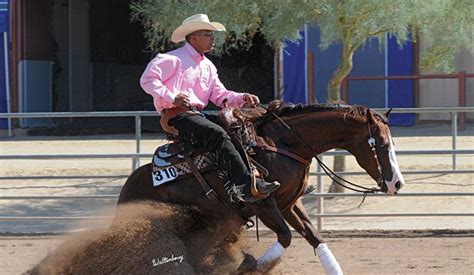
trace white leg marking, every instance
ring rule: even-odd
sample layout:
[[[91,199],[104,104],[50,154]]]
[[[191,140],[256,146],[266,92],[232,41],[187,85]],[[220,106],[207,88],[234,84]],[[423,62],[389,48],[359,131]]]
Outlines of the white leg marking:
[[[321,243],[315,248],[315,252],[319,257],[320,261],[326,272],[326,274],[331,275],[343,275],[342,269],[331,251],[328,247],[326,243]]]
[[[257,260],[257,271],[261,272],[265,272],[266,271],[271,267],[280,259],[283,254],[285,250],[285,248],[277,241],[274,245],[270,247],[264,255]]]

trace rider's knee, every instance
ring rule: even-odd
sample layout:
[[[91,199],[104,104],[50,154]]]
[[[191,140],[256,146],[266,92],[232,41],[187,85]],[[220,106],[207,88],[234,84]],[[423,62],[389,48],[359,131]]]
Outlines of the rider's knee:
[[[220,143],[226,140],[230,140],[230,138],[226,131],[221,127],[218,125],[214,125],[209,128],[209,135],[208,137],[210,142],[213,143]]]

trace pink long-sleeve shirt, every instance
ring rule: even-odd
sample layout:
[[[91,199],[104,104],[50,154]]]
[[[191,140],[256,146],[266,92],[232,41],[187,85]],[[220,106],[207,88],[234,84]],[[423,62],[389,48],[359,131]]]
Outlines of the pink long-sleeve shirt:
[[[186,43],[184,46],[164,54],[158,54],[148,65],[141,77],[140,82],[141,86],[146,93],[152,95],[156,109],[159,113],[164,109],[175,107],[173,103],[177,94],[181,92],[190,94],[190,105],[195,106],[202,110],[207,106],[209,100],[218,106],[223,107],[224,100],[227,99],[227,105],[231,107],[240,107],[245,103],[244,98],[244,93],[239,93],[232,91],[226,89],[219,79],[215,65],[205,56],[200,55],[190,44]]]

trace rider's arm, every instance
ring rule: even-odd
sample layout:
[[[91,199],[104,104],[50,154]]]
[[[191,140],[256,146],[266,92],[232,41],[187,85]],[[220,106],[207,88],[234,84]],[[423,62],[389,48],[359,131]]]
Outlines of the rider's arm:
[[[150,62],[140,78],[140,84],[144,91],[149,94],[153,96],[154,99],[159,101],[163,108],[168,108],[172,107],[175,100],[176,94],[175,92],[170,90],[164,83],[169,79],[173,77],[178,71],[179,65],[179,59],[173,56],[168,55],[164,54],[160,54]]]

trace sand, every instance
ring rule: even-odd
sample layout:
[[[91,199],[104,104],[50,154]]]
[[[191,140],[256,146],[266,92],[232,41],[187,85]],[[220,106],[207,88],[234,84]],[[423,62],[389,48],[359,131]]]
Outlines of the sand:
[[[329,244],[347,274],[397,274],[401,273],[424,274],[471,274],[473,269],[474,217],[402,217],[354,218],[326,218],[322,227]],[[69,235],[49,235],[53,233],[74,232],[88,230],[102,230],[110,224],[111,219],[85,221],[0,221],[0,230],[4,236],[0,238],[0,274],[19,274],[35,266],[45,257],[60,247],[63,242],[75,239]],[[357,208],[362,197],[325,199],[324,213],[474,213],[474,201],[472,196],[452,196],[448,197],[368,197],[362,207]],[[116,153],[134,153],[136,143],[130,135],[50,137],[17,136],[13,138],[0,140],[0,155],[23,154],[75,153],[79,154]],[[15,176],[126,175],[130,173],[132,163],[130,159],[76,159],[72,160],[0,160],[0,177]],[[125,178],[95,179],[1,179],[0,196],[33,195],[89,195],[118,194]],[[0,216],[114,216],[116,198],[110,199],[13,200],[0,200]],[[473,173],[457,174],[434,173],[419,175],[404,175],[407,183],[402,192],[474,192]],[[416,150],[451,149],[452,143],[449,127],[427,126],[422,129],[399,128],[393,130],[397,150]],[[304,239],[295,236],[280,265],[273,272],[277,274],[313,274],[322,273],[322,269],[311,248]],[[414,156],[398,156],[398,161],[402,171],[410,171],[452,169],[452,155],[436,155]],[[152,153],[157,144],[165,142],[160,135],[144,135],[141,147],[143,153]],[[472,127],[460,134],[456,144],[458,149],[472,149],[474,144]],[[275,241],[275,237],[267,233],[258,245],[249,245],[246,249],[258,256]],[[470,155],[459,155],[456,161],[458,170],[474,169],[474,157]],[[308,197],[303,200],[310,214],[317,213],[316,198]],[[366,176],[351,176],[350,179],[368,186],[376,185]],[[361,171],[353,159],[347,158],[348,171]],[[254,231],[245,233],[251,244],[255,241]],[[387,230],[385,235],[373,237],[374,231]],[[402,235],[394,238],[394,230],[404,230]],[[324,177],[324,188],[326,191],[331,181]],[[331,166],[333,158],[324,156],[324,161]],[[342,236],[334,235],[334,232],[352,232]],[[429,234],[437,230],[444,230],[445,234]],[[316,176],[311,176],[310,184],[316,184]],[[412,230],[423,230],[421,235]],[[313,163],[312,172],[317,170]],[[142,159],[143,165],[148,159]],[[150,264],[151,258],[145,261]],[[42,232],[48,234],[38,236]]]

